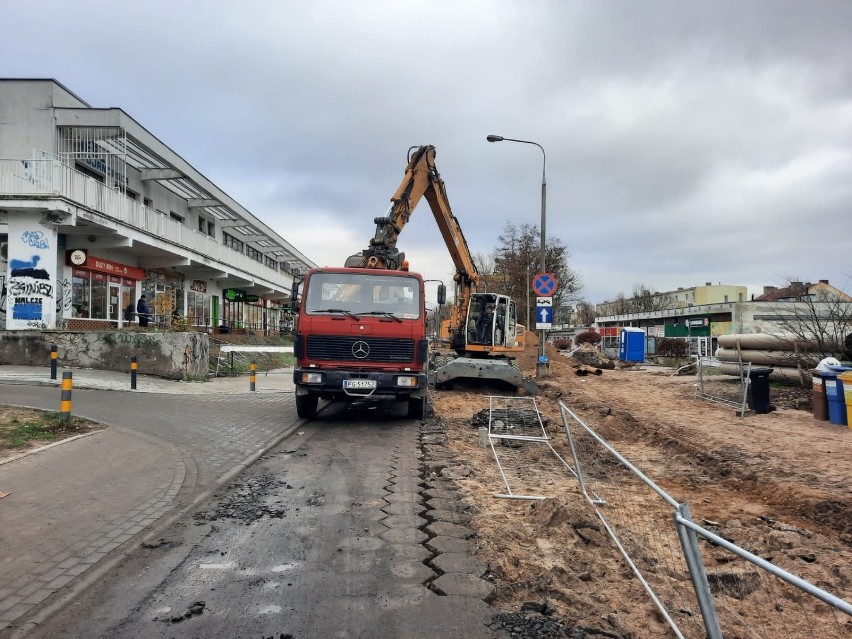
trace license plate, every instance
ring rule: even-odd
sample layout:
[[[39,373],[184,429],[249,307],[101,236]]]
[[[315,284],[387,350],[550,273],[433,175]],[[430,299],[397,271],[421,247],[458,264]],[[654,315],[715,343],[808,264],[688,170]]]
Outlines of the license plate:
[[[376,389],[376,380],[354,379],[350,379],[346,380],[343,380],[343,389],[360,390]]]

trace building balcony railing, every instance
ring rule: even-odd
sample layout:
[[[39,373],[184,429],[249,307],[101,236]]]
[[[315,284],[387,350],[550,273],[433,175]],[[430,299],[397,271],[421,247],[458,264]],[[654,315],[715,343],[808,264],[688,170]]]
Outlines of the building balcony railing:
[[[277,287],[289,288],[289,281],[278,271],[222,244],[214,238],[194,230],[100,182],[55,159],[18,160],[4,159],[0,161],[0,197],[17,196],[57,196],[111,219],[194,253],[193,259],[216,268],[225,265],[242,271],[252,279],[260,278]]]

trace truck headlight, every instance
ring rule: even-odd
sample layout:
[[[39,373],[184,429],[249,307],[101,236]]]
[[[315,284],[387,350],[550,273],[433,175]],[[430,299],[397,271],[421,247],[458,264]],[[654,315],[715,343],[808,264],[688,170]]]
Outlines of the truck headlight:
[[[302,383],[311,384],[317,384],[322,383],[322,373],[316,372],[302,372],[301,379]]]
[[[402,387],[417,387],[417,378],[413,376],[398,376],[396,379],[396,385]]]

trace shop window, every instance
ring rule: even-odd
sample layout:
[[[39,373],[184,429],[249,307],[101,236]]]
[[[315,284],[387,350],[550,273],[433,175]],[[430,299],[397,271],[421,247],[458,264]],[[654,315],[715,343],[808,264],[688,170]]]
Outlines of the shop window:
[[[71,302],[72,306],[72,317],[79,318],[90,318],[90,298],[89,275],[87,272],[75,272],[72,278],[72,298]]]
[[[108,289],[107,276],[100,273],[91,273],[91,319],[107,319],[108,315]]]

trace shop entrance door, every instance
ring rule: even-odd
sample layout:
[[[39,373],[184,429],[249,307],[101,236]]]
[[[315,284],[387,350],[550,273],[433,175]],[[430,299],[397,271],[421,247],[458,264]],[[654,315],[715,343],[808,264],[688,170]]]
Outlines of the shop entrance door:
[[[109,292],[108,319],[114,321],[118,321],[122,315],[121,298],[121,288],[120,284],[114,283],[109,283]]]

